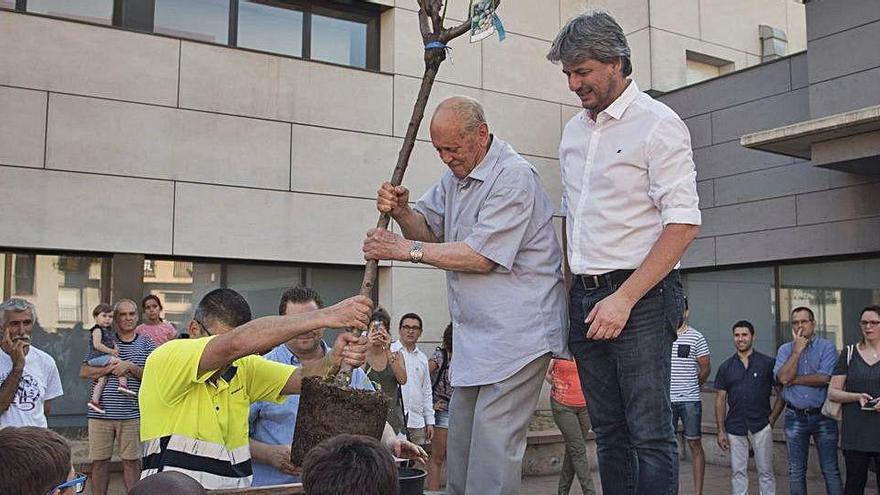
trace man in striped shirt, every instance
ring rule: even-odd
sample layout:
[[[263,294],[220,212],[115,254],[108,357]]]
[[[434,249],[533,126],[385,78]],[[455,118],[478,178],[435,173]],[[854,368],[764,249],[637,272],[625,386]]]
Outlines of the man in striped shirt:
[[[101,376],[110,377],[101,395],[100,402],[105,410],[103,414],[88,410],[89,455],[92,462],[91,483],[91,493],[95,495],[106,495],[109,482],[109,466],[115,444],[119,446],[118,454],[122,460],[124,486],[129,490],[139,479],[141,451],[139,436],[139,425],[140,413],[137,398],[118,391],[118,376],[127,376],[129,390],[137,393],[140,388],[144,364],[155,347],[150,339],[136,334],[135,330],[138,320],[138,305],[130,299],[120,299],[113,307],[113,325],[116,331],[115,338],[120,360],[118,364],[97,368],[84,365],[81,369],[80,376],[92,380]]]
[[[684,427],[684,437],[692,452],[695,494],[702,494],[705,465],[705,458],[701,442],[702,405],[700,387],[709,376],[711,369],[709,348],[704,336],[688,324],[688,305],[686,297],[684,303],[683,324],[679,327],[677,338],[672,345],[670,393],[673,415],[673,430],[677,429],[679,417]]]

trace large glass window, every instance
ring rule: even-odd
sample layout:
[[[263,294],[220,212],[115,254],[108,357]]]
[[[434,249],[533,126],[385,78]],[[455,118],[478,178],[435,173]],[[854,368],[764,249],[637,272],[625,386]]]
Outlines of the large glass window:
[[[16,5],[16,4],[15,0],[0,0],[0,8],[13,9],[15,9]]]
[[[689,323],[703,334],[708,342],[714,363],[711,377],[713,377],[718,365],[735,352],[732,336],[732,325],[739,320],[749,320],[755,327],[756,332],[755,349],[772,356],[776,354],[776,328],[774,282],[774,272],[772,267],[760,267],[743,269],[687,273],[684,279],[689,303]]]
[[[164,313],[163,318],[177,327],[180,332],[186,332],[193,313],[193,305],[208,292],[221,286],[221,265],[217,263],[187,262],[166,260],[146,259],[144,265],[143,281],[144,287],[144,295],[152,294],[158,296],[162,304]]]
[[[277,2],[242,0],[239,4],[239,11],[237,41],[237,46],[298,57],[303,57],[303,30],[304,12],[291,6]]]
[[[27,11],[32,12],[79,20],[82,21],[110,25],[113,21],[113,16],[114,0],[27,0]],[[15,1],[10,2],[14,8]]]
[[[799,306],[808,307],[814,311],[818,333],[833,342],[839,349],[860,339],[862,335],[859,325],[860,310],[871,304],[880,304],[880,260],[860,260],[812,264],[787,265],[780,268],[780,315],[784,331],[783,339],[790,338],[790,314],[792,309]]]
[[[11,293],[16,296],[33,295],[35,290],[36,262],[36,256],[28,254],[12,254],[12,284]]]
[[[154,32],[182,38],[222,44],[228,43],[229,23],[229,0],[155,0],[155,9],[153,22]]]
[[[319,60],[362,68],[366,68],[367,46],[367,23],[322,15],[313,13],[311,31],[311,59]]]

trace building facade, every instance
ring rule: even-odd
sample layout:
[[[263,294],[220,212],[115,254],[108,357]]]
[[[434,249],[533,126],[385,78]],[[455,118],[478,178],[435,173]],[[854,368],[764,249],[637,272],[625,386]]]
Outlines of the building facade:
[[[420,82],[422,59],[415,0],[253,2],[244,0],[0,0],[0,153],[0,291],[3,297],[20,296],[36,302],[40,319],[34,343],[57,357],[67,392],[53,408],[53,425],[82,425],[87,384],[75,375],[86,349],[92,308],[99,302],[157,294],[165,305],[165,317],[183,329],[198,298],[215,287],[231,287],[245,294],[257,315],[274,314],[281,291],[299,282],[315,286],[330,303],[357,292],[362,274],[361,240],[376,218],[373,198],[378,185],[390,176]],[[713,0],[511,1],[501,4],[508,38],[471,44],[463,37],[452,42],[451,58],[442,66],[426,114],[444,97],[463,93],[484,102],[491,128],[534,164],[555,203],[560,197],[557,149],[563,124],[580,109],[558,68],[543,58],[563,22],[585,7],[607,8],[618,18],[632,43],[634,78],[642,89],[662,93],[694,81],[761,63],[761,24],[787,33],[782,55],[804,48],[803,6],[790,0],[727,3]],[[395,318],[414,310],[425,318],[425,347],[433,347],[448,321],[444,273],[422,266],[389,262],[381,266],[377,297]],[[723,178],[736,173],[713,172],[702,163],[740,137],[729,131],[716,137],[704,126],[721,107],[689,108],[678,103],[693,127],[706,219],[719,218],[738,198],[723,200]],[[405,182],[417,197],[444,171],[423,124]],[[686,266],[703,268],[743,262],[714,255],[716,235],[708,223]],[[447,18],[464,19],[467,1],[451,0]],[[767,67],[793,66],[790,58]]]

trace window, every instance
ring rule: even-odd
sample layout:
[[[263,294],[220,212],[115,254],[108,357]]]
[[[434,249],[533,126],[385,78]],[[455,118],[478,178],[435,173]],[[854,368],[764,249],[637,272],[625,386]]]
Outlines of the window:
[[[155,260],[149,259],[144,259],[144,271],[143,276],[146,278],[152,278],[156,276],[155,271]]]
[[[298,57],[303,57],[303,34],[304,12],[292,6],[279,3],[247,0],[242,0],[239,4],[239,12],[237,38],[237,46]]]
[[[176,278],[192,278],[193,266],[192,262],[187,262],[175,261],[173,265],[173,276]]]
[[[62,17],[93,23],[111,25],[133,30],[161,34],[185,39],[249,49],[373,70],[379,69],[379,15],[385,7],[369,2],[334,2],[326,0],[26,0],[19,0],[19,7],[23,2],[25,11]],[[0,0],[0,7],[16,8],[16,0]]]
[[[34,295],[35,289],[36,258],[34,255],[20,254],[15,254],[13,257],[13,283],[11,293],[16,296]]]
[[[221,44],[227,44],[229,36],[229,0],[155,0],[155,6],[153,22],[154,32],[182,38]]]
[[[28,12],[32,12],[73,19],[93,23],[111,25],[113,20],[114,0],[27,0],[26,9]],[[15,1],[12,2],[14,8]]]

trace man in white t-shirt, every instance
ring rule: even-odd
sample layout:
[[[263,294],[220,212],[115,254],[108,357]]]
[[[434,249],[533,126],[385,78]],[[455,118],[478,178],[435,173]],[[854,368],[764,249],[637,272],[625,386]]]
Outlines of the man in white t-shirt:
[[[0,304],[0,353],[0,428],[8,426],[28,426],[47,427],[46,416],[49,412],[51,400],[63,394],[60,377],[54,358],[31,345],[31,332],[36,319],[35,307],[29,302],[18,298],[11,298]]]
[[[673,430],[677,429],[679,418],[684,428],[684,437],[691,451],[693,459],[693,469],[695,493],[702,495],[705,469],[705,457],[701,442],[702,407],[700,388],[711,372],[710,353],[708,345],[703,335],[688,324],[688,305],[685,297],[682,323],[677,332],[677,338],[672,345],[670,393],[673,415]]]

